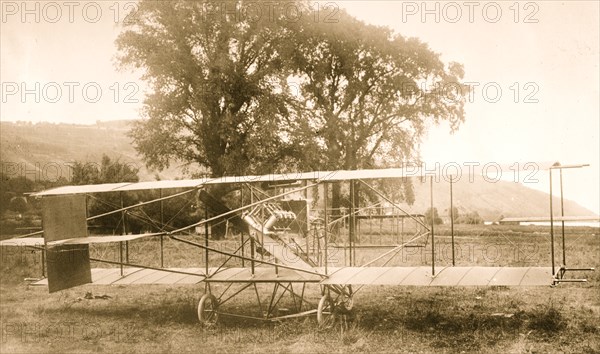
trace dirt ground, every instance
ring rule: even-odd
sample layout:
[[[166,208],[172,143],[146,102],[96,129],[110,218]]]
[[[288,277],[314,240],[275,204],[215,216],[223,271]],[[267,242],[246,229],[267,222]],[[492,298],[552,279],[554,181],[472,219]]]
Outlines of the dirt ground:
[[[567,283],[552,287],[423,287],[371,286],[362,288],[355,296],[353,311],[339,318],[331,328],[319,328],[315,316],[270,323],[221,316],[218,325],[206,326],[199,324],[196,315],[196,306],[204,290],[204,285],[182,286],[101,286],[87,285],[51,294],[43,287],[29,287],[23,278],[39,275],[37,259],[29,254],[2,250],[2,274],[0,281],[0,353],[68,352],[250,352],[306,353],[325,352],[505,352],[516,353],[543,352],[600,353],[600,271],[575,274],[590,281],[581,284]],[[569,235],[568,251],[574,266],[598,267],[600,263],[600,237],[596,229],[586,229],[575,235]],[[547,240],[536,232],[521,232],[513,234],[508,249],[538,242],[536,262],[545,265],[549,253],[545,246]],[[242,314],[257,311],[253,293],[243,293],[228,304],[228,310]],[[475,238],[474,244],[489,243],[488,234],[462,232],[463,237]],[[316,284],[307,288],[307,299],[317,303],[321,292]],[[461,260],[461,264],[481,264],[481,258]],[[261,294],[268,297],[269,289],[265,286]],[[520,263],[494,260],[508,265]]]

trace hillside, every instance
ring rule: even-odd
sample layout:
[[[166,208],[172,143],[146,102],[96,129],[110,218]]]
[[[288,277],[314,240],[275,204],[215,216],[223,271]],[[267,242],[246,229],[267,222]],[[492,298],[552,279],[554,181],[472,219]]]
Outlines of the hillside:
[[[47,179],[56,177],[56,166],[60,168],[59,173],[69,180],[69,164],[75,161],[99,162],[103,153],[112,158],[120,158],[121,162],[131,163],[140,168],[140,180],[155,180],[156,172],[147,170],[131,144],[127,134],[129,121],[116,121],[114,122],[102,122],[95,125],[77,125],[44,123],[36,124],[0,122],[0,156],[5,174],[14,174],[14,168],[18,167],[18,173],[27,177]],[[519,216],[547,216],[549,207],[548,195],[517,183],[501,181],[496,183],[488,183],[479,178],[470,183],[466,177],[454,184],[454,204],[461,213],[476,211],[486,220],[496,220],[501,214],[506,217]],[[429,208],[429,183],[421,183],[418,179],[414,180],[416,200],[414,205],[406,208],[416,213],[422,213]],[[449,200],[449,183],[435,183],[434,188],[434,205],[442,217],[448,216]],[[565,201],[565,215],[594,215],[594,213],[571,201]],[[182,177],[181,173],[174,167],[159,174],[162,179]],[[555,197],[555,213],[559,213],[559,199]]]
[[[506,181],[499,181],[495,183],[486,182],[483,178],[479,177],[470,182],[469,178],[465,177],[453,184],[453,204],[461,214],[476,211],[486,220],[491,221],[497,220],[501,215],[509,217],[549,216],[549,194],[532,189],[522,184]],[[440,216],[445,217],[449,214],[450,198],[449,183],[443,182],[433,184],[434,205],[438,210]],[[423,183],[416,178],[414,182],[416,200],[413,206],[407,207],[415,212],[423,212],[430,207],[430,189],[429,182]],[[572,201],[564,199],[565,216],[595,216],[593,212]],[[554,195],[553,202],[555,215],[560,215],[560,198]]]
[[[84,125],[41,123],[36,124],[0,122],[0,159],[3,165],[3,171],[14,175],[14,168],[18,169],[16,173],[25,175],[29,178],[52,179],[58,175],[70,179],[69,165],[75,161],[96,163],[100,161],[103,153],[114,159],[119,158],[121,162],[134,164],[140,170],[139,175],[141,180],[154,180],[156,173],[148,170],[135,151],[127,134],[129,127],[129,121],[115,121],[113,122],[101,122],[96,125]],[[162,179],[178,177],[178,172],[172,168],[159,174]]]

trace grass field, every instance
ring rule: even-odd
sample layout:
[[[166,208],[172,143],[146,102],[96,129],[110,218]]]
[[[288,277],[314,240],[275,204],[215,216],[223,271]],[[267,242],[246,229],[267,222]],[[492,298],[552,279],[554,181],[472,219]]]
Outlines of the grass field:
[[[40,275],[39,257],[31,252],[2,250],[0,285],[0,353],[21,352],[279,352],[302,353],[325,352],[543,352],[600,353],[600,272],[586,272],[574,275],[588,278],[590,282],[581,284],[563,284],[556,287],[494,287],[430,288],[379,286],[364,287],[355,295],[353,312],[338,320],[332,328],[320,329],[314,316],[275,323],[267,323],[223,317],[217,325],[204,328],[196,319],[196,304],[204,290],[204,286],[84,286],[51,294],[44,287],[28,287],[22,278]],[[547,228],[515,226],[462,226],[457,231],[456,241],[461,250],[456,259],[458,265],[513,266],[550,265],[550,250]],[[567,228],[567,264],[571,267],[600,267],[600,236],[597,228]],[[168,245],[165,256],[168,266],[202,264],[201,251]],[[430,264],[430,241],[428,246],[399,254],[389,264],[397,265]],[[448,230],[443,227],[436,231],[436,265],[450,265]],[[249,292],[227,304],[232,313],[251,314],[257,311],[254,299]],[[157,261],[155,243],[131,245],[132,257],[137,257],[133,251],[149,255],[139,261]],[[308,287],[308,299],[315,304],[321,296],[317,285]],[[357,260],[367,259],[382,250],[358,249]],[[343,248],[334,254],[339,265],[344,263]],[[94,251],[112,257],[114,249],[98,249]],[[97,296],[106,295],[110,298],[85,299],[87,291]],[[221,246],[227,250],[236,246],[230,239]],[[562,253],[557,246],[557,265]],[[261,294],[266,297],[269,291],[265,286]]]

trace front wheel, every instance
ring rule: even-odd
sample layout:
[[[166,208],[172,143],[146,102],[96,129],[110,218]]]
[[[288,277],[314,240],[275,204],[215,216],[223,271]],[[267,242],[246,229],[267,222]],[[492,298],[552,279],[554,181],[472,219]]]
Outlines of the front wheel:
[[[203,324],[208,325],[215,324],[218,319],[218,314],[217,310],[218,306],[217,300],[213,294],[207,293],[202,296],[199,302],[197,312],[199,321]]]
[[[334,321],[334,305],[332,300],[330,296],[324,295],[320,300],[318,305],[317,312],[317,321],[320,326],[325,328],[333,326]]]

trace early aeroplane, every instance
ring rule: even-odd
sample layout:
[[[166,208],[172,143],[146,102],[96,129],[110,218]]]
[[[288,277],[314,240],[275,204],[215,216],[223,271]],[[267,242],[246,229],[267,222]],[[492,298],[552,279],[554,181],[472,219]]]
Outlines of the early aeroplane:
[[[581,269],[567,269],[563,227],[562,258],[558,266],[554,255],[555,243],[553,226],[550,239],[551,264],[541,267],[510,267],[454,266],[454,236],[452,232],[452,266],[438,266],[435,261],[436,249],[434,223],[427,224],[424,215],[410,214],[379,190],[373,181],[414,177],[429,178],[432,186],[434,177],[430,170],[390,168],[386,169],[314,172],[147,182],[68,186],[42,191],[34,195],[42,200],[43,231],[3,241],[1,246],[22,246],[40,249],[43,259],[43,278],[33,284],[47,284],[50,293],[85,284],[204,284],[204,293],[198,304],[198,319],[205,323],[215,322],[220,315],[227,315],[272,320],[316,314],[319,323],[328,323],[339,310],[351,310],[357,286],[373,285],[452,286],[547,286],[565,282],[585,281],[585,279],[567,279],[567,273]],[[159,231],[135,234],[128,233],[125,226],[121,235],[98,236],[89,234],[89,221],[121,213],[124,226],[126,217],[136,217],[136,211],[148,205],[192,194],[196,193],[205,207],[206,217],[182,228],[169,227],[161,220],[151,220]],[[356,190],[368,191],[395,211],[389,214],[380,214],[375,217],[409,221],[415,225],[409,239],[394,240],[394,245],[368,259],[356,258],[358,233],[357,222],[371,205],[361,205],[356,198]],[[130,193],[145,190],[160,190],[160,197],[128,205],[115,205],[113,210],[96,215],[89,215],[88,199],[104,193]],[[200,267],[165,267],[163,240],[179,243],[202,251]],[[389,262],[401,251],[409,247],[423,247],[427,244],[431,251],[430,265],[422,266],[388,266]],[[239,240],[233,249],[224,249],[209,237],[209,224],[222,219],[236,229]],[[256,294],[260,315],[250,316],[227,312],[225,304],[246,289]],[[143,264],[130,260],[130,244],[136,240],[151,240],[159,245],[158,253],[151,264]],[[331,214],[329,205],[329,189],[332,183],[348,183],[350,202],[345,213]],[[208,193],[211,187],[223,185],[237,191],[237,207],[230,206]],[[345,263],[333,262],[331,254],[337,245],[331,245],[341,222],[349,231],[343,236]],[[118,246],[118,260],[94,257],[90,254],[90,246],[109,243]],[[319,284],[322,296],[317,306],[304,298],[306,284]],[[275,310],[282,297],[288,293],[294,304],[294,311],[281,313]],[[313,210],[307,201],[309,190],[321,196],[321,210]],[[267,303],[261,302],[259,286],[264,288],[265,284],[274,286]],[[213,293],[211,284],[228,284],[220,294]],[[559,166],[548,167],[551,176],[554,169],[562,169],[580,167],[584,165]],[[105,268],[91,268],[92,263],[110,265]],[[550,213],[551,222],[565,220]],[[163,190],[171,190],[171,195],[162,196]],[[193,230],[196,238],[199,242],[188,237]],[[433,191],[429,200],[433,208]]]

